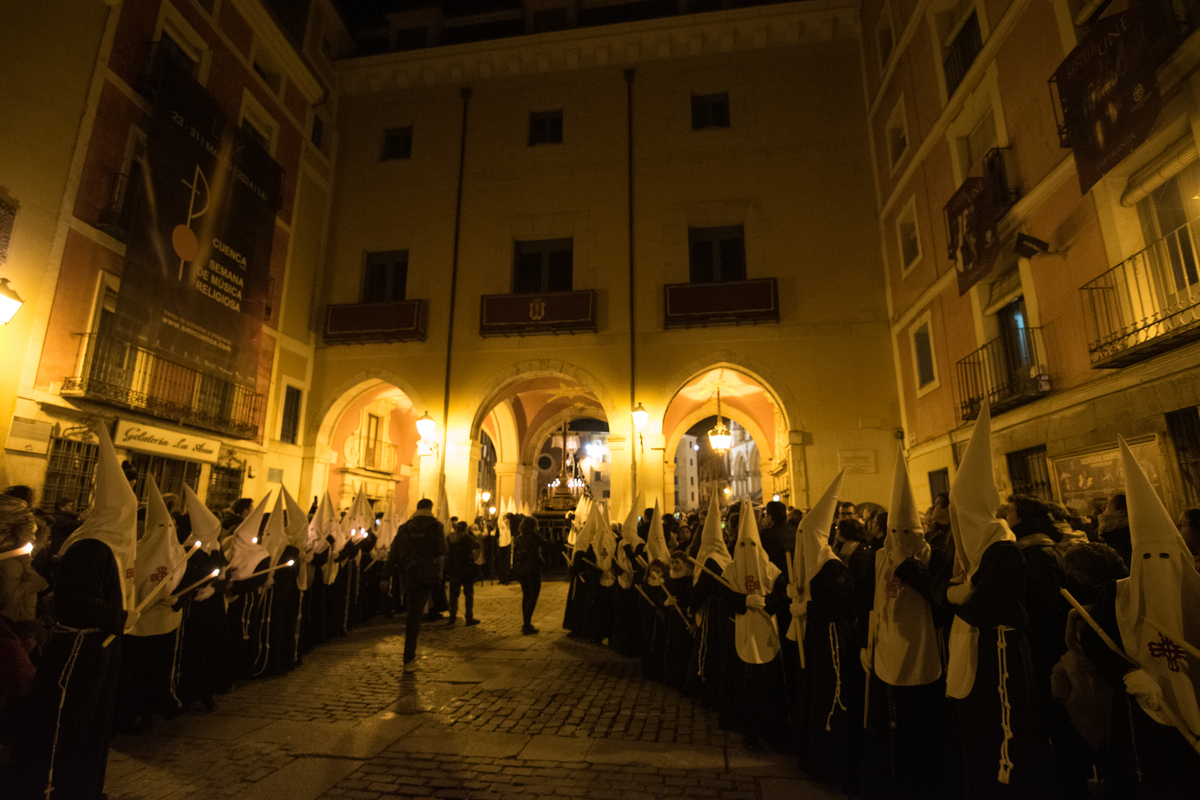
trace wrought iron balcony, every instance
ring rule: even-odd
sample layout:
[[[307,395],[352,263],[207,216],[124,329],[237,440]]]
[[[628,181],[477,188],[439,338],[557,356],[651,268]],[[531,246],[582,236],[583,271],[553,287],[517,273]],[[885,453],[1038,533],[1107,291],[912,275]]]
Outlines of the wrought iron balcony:
[[[1091,361],[1094,368],[1114,368],[1136,363],[1200,338],[1200,252],[1197,247],[1200,225],[1200,219],[1188,223],[1081,287]]]
[[[480,336],[556,334],[561,333],[595,332],[597,328],[596,292],[589,290],[566,292],[552,292],[541,294],[517,294],[485,295],[481,297]]]
[[[997,414],[1034,400],[1051,392],[1051,380],[1041,328],[1025,328],[1009,329],[957,363],[957,384],[960,415],[963,421],[977,418],[985,399],[989,402],[991,413]]]
[[[394,474],[398,461],[397,449],[395,445],[376,438],[371,438],[360,434],[348,437],[343,446],[346,468],[367,470]]]
[[[672,284],[664,286],[665,308],[664,325],[667,329],[697,326],[755,324],[765,322],[779,322],[779,302],[777,281],[774,277],[754,280],[701,283]]]
[[[105,335],[86,334],[81,337],[77,374],[64,379],[62,389],[63,396],[80,397],[107,405],[128,409],[154,417],[243,439],[258,439],[266,397],[247,388],[164,359],[144,349]]]
[[[329,343],[349,343],[415,341],[426,341],[427,335],[428,303],[424,300],[406,300],[386,303],[332,304],[327,307],[323,341]]]

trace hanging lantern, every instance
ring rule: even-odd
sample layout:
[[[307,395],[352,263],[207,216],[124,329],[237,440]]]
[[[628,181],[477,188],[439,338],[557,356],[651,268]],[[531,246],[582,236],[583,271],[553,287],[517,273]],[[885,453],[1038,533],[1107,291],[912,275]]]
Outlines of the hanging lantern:
[[[717,392],[717,425],[708,432],[709,443],[712,449],[718,454],[724,454],[730,447],[732,436],[729,428],[723,423],[721,415],[720,392],[718,387]]]

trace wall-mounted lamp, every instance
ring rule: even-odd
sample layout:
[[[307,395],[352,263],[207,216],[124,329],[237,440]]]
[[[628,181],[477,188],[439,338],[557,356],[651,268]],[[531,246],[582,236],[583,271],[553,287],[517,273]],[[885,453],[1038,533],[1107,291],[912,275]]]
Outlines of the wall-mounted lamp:
[[[481,496],[482,500],[485,504],[489,502],[491,498],[491,493],[488,491],[483,491]]]
[[[24,302],[20,296],[9,285],[8,279],[4,278],[0,278],[0,324],[7,324],[21,307]]]
[[[415,423],[420,437],[418,444],[418,453],[421,455],[435,455],[438,450],[438,444],[432,439],[437,427],[436,421],[426,411],[422,416],[417,419]]]
[[[632,412],[632,415],[635,426],[639,431],[643,430],[648,423],[649,417],[649,413],[640,402],[639,402]]]
[[[1049,254],[1049,244],[1044,241],[1022,233],[1018,233],[1014,247],[1015,254],[1022,258],[1030,259],[1036,256]]]
[[[718,455],[722,455],[729,449],[732,437],[730,430],[722,421],[721,413],[720,392],[718,387],[717,392],[717,425],[708,432],[709,443],[711,447]]]

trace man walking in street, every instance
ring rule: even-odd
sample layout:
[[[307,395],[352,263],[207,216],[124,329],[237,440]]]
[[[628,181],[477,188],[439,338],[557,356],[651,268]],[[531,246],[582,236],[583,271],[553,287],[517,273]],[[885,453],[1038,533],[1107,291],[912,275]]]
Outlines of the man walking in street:
[[[448,550],[443,525],[434,517],[432,500],[424,498],[418,501],[414,514],[407,522],[400,526],[392,543],[383,576],[383,583],[387,584],[393,576],[399,575],[403,581],[406,612],[405,646],[403,659],[405,672],[415,670],[417,640],[424,608],[432,590],[441,583],[442,558]]]

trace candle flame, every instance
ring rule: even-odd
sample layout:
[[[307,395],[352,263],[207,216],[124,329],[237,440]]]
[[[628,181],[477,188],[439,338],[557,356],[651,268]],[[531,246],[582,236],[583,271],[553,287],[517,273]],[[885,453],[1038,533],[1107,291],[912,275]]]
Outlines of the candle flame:
[[[217,577],[219,574],[220,570],[218,569],[214,569],[211,574],[212,577]]]
[[[290,566],[294,565],[295,561],[293,560],[289,560],[286,565],[286,566]]]

